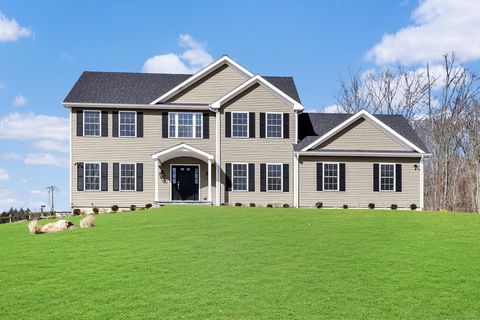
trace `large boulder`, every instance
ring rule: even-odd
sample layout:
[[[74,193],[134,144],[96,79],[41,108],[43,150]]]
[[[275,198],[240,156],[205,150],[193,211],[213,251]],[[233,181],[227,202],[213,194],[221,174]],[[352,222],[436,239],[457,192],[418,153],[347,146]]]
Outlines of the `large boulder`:
[[[67,220],[62,219],[52,223],[48,223],[44,225],[41,229],[42,234],[43,233],[48,233],[59,232],[74,228],[74,226],[72,222]]]
[[[42,227],[38,222],[37,220],[32,220],[28,225],[29,232],[33,234],[38,234],[42,233]]]
[[[81,220],[80,223],[80,228],[89,228],[95,226],[94,221],[95,223],[95,217],[92,215],[88,215],[88,216]]]

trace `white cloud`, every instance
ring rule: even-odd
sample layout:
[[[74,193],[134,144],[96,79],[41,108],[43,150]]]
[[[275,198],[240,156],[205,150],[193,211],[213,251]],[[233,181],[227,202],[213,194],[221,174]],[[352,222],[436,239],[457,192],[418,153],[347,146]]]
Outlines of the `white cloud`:
[[[32,34],[31,30],[20,25],[17,22],[14,18],[8,19],[4,14],[0,12],[0,41],[15,41],[21,37],[30,37]]]
[[[12,113],[0,119],[0,139],[27,140],[43,140],[45,139],[59,141],[68,141],[69,137],[69,119],[60,117],[43,115],[38,115],[31,113]]]
[[[68,167],[69,160],[67,157],[61,156],[55,156],[51,154],[45,153],[30,153],[26,155],[24,159],[24,163],[28,165],[45,165],[49,166]]]
[[[326,113],[337,113],[341,112],[341,106],[340,106],[336,104],[332,104],[332,105],[327,106],[323,108],[323,112]]]
[[[33,196],[45,196],[49,193],[45,190],[32,190],[28,192],[30,193],[29,194]]]
[[[10,177],[8,173],[5,169],[1,168],[0,169],[0,181],[4,181],[9,180]]]
[[[2,158],[8,160],[17,160],[21,159],[21,156],[13,152],[7,152],[2,154]]]
[[[70,149],[68,142],[57,141],[51,140],[39,140],[34,142],[34,147],[41,150],[48,151],[60,152],[64,153],[68,153]]]
[[[16,96],[13,102],[13,106],[17,107],[24,106],[27,102],[27,98],[25,96],[21,95],[17,96]]]
[[[28,183],[28,179],[21,179],[20,182],[24,184]]]
[[[74,56],[66,52],[61,52],[60,54],[60,58],[64,60],[68,60],[70,61],[74,59]]]
[[[459,60],[464,62],[480,59],[480,33],[476,31],[480,29],[480,1],[464,0],[425,0],[419,4],[412,14],[413,24],[401,29],[393,34],[385,34],[380,42],[367,53],[367,58],[373,60],[376,64],[381,65],[398,63],[404,65],[411,65],[428,62],[437,62],[441,60],[443,54],[455,52]]]
[[[152,73],[194,73],[207,65],[213,61],[212,56],[206,51],[207,45],[204,43],[197,42],[190,34],[181,34],[179,37],[179,44],[185,51],[181,54],[177,54],[171,53],[159,55],[147,59],[143,66],[143,72]]]

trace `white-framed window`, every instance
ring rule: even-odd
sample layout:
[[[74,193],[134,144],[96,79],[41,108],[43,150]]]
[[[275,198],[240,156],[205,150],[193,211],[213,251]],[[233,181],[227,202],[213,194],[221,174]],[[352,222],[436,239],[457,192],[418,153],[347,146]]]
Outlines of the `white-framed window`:
[[[83,188],[87,191],[98,191],[100,190],[100,186],[101,168],[100,163],[84,163],[84,184],[85,188]]]
[[[83,120],[84,126],[84,136],[100,136],[101,134],[101,113],[100,111],[88,110],[84,110],[83,112],[84,122]]]
[[[283,114],[281,113],[266,113],[266,137],[269,138],[282,138],[283,136]]]
[[[203,126],[203,117],[202,113],[173,112],[169,112],[169,138],[202,138]]]
[[[267,164],[267,191],[282,191],[283,183],[283,168],[282,164]]]
[[[239,138],[245,138],[249,137],[249,116],[248,112],[232,112],[232,137]]]
[[[137,113],[134,111],[119,111],[119,136],[122,137],[135,137],[136,135],[137,117]]]
[[[380,172],[379,176],[380,182],[380,191],[395,191],[395,164],[380,164],[379,166]]]
[[[323,190],[326,191],[338,191],[339,189],[339,164],[337,163],[323,163]]]
[[[233,163],[232,166],[232,190],[235,191],[248,191],[248,164],[244,163]]]
[[[128,163],[122,164],[124,163],[120,164],[120,190],[123,191],[135,191],[136,189],[136,165],[134,164]]]

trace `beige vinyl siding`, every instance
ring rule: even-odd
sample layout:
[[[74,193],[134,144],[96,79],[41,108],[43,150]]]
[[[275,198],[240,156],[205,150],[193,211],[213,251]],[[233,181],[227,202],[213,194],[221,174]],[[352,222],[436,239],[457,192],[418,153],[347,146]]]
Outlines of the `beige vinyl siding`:
[[[79,162],[108,162],[108,191],[77,191],[77,167],[72,165],[72,205],[76,207],[91,207],[91,203],[100,207],[109,207],[115,204],[123,207],[132,205],[143,206],[147,203],[154,203],[154,162],[150,155],[179,144],[183,142],[210,154],[215,155],[215,114],[211,113],[209,117],[209,139],[186,139],[162,138],[162,110],[142,110],[144,114],[144,138],[128,137],[112,137],[112,114],[109,109],[108,122],[108,137],[76,137],[76,109],[72,108],[72,117],[71,139],[72,143],[72,164]],[[144,183],[142,192],[130,191],[113,191],[113,162],[126,163],[144,163]],[[161,201],[170,200],[170,195],[160,181],[159,196]],[[197,162],[203,164],[202,159]],[[215,192],[211,192],[214,199]]]
[[[244,204],[255,203],[262,206],[269,204],[279,205],[286,204],[293,205],[293,148],[292,146],[295,141],[295,114],[290,106],[261,86],[257,84],[221,108],[221,150],[222,172],[222,185],[221,202],[232,204],[239,202]],[[255,163],[255,192],[237,191],[225,192],[225,163]],[[285,163],[289,164],[289,192],[260,192],[260,163]],[[234,111],[255,112],[255,138],[225,138],[225,112],[236,112]],[[290,139],[270,138],[259,138],[260,112],[274,112],[289,113],[289,129]]]
[[[358,120],[344,130],[325,142],[315,149],[342,150],[399,150],[403,151],[412,149],[407,148],[385,133],[381,130],[377,128],[368,121],[362,118]]]
[[[227,93],[247,80],[247,77],[232,67],[227,64],[220,67],[200,80],[170,99],[169,102],[180,103],[203,104],[209,104],[215,101]]]
[[[356,157],[315,157],[301,156],[299,164],[299,205],[302,207],[310,207],[314,206],[316,202],[323,202],[324,206],[329,207],[342,207],[343,204],[347,204],[351,208],[367,208],[369,203],[374,203],[377,208],[382,207],[390,207],[391,204],[396,204],[400,207],[407,208],[412,204],[420,205],[420,170],[415,170],[414,165],[419,163],[420,159],[412,158],[378,158]],[[342,192],[338,191],[316,191],[317,180],[316,167],[317,162],[338,162],[346,164],[346,191]],[[373,192],[373,163],[402,163],[402,192]]]

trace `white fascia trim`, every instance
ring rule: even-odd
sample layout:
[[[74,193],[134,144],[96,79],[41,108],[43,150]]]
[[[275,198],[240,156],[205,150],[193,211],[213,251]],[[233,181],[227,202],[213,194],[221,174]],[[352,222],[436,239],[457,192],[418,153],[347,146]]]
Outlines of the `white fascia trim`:
[[[66,102],[62,103],[64,107],[69,108],[75,107],[78,108],[90,108],[113,109],[136,109],[169,110],[210,110],[210,107],[207,105],[181,104],[183,105],[161,104],[154,105],[146,104],[122,104],[100,103],[75,103]]]
[[[316,147],[329,138],[357,120],[361,117],[363,117],[367,120],[372,121],[375,126],[384,131],[391,136],[404,145],[410,147],[421,154],[425,154],[424,151],[402,136],[371,114],[365,110],[361,110],[334,128],[329,131],[309,145],[300,151],[306,151]]]
[[[303,105],[302,105],[293,99],[283,92],[259,75],[256,75],[251,78],[222,97],[220,98],[211,105],[212,109],[220,109],[221,105],[227,102],[253,85],[257,83],[261,84],[265,87],[272,93],[278,97],[282,100],[291,105],[294,111],[303,111],[304,109]]]
[[[423,157],[430,156],[430,154],[423,154],[407,152],[398,152],[393,153],[383,152],[351,152],[345,151],[347,152],[337,151],[321,151],[317,152],[313,151],[300,151],[295,153],[301,156],[325,156],[332,157],[330,156],[349,157],[384,157],[415,158],[419,158]]]
[[[236,69],[248,77],[252,77],[254,73],[252,73],[243,67],[232,59],[225,55],[213,62],[196,73],[181,83],[150,103],[151,105],[156,104],[159,102],[164,101],[179,92],[183,89],[189,86],[204,76],[217,68],[225,63],[232,67]]]
[[[208,160],[213,160],[214,156],[210,154],[191,146],[185,143],[180,144],[172,147],[159,152],[152,155],[152,159],[157,159],[161,156],[177,150],[185,148],[186,149],[203,157]]]

